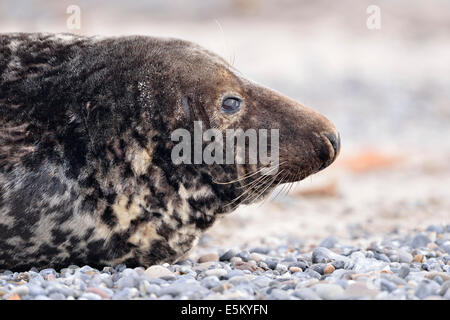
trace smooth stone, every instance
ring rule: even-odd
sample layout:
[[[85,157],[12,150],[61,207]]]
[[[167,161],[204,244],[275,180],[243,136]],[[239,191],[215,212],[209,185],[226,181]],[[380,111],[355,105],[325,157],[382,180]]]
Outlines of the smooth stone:
[[[219,263],[215,262],[203,262],[205,263],[200,263],[193,266],[192,269],[194,271],[198,273],[204,272],[205,271],[211,268],[213,268]]]
[[[201,280],[202,287],[203,286],[207,288],[210,289],[217,286],[221,283],[218,277],[214,276],[209,276]]]
[[[290,300],[291,298],[290,293],[289,295],[286,291],[279,289],[273,289],[267,299],[272,300]]]
[[[169,295],[173,296],[188,295],[194,294],[198,297],[199,296],[208,294],[209,290],[196,283],[187,283],[189,284],[181,283],[176,283],[165,287],[162,287],[160,293],[162,295]]]
[[[437,276],[432,279],[440,285],[442,285],[444,281],[441,276]]]
[[[95,300],[100,300],[103,298],[99,295],[91,292],[86,292],[81,295],[80,299]]]
[[[278,265],[277,263],[276,270],[276,271],[280,272],[280,274],[286,273],[288,271],[288,267],[286,265],[279,263]]]
[[[232,269],[234,270],[229,271],[226,276],[227,279],[230,279],[236,276],[240,276],[244,275],[244,272],[241,270],[236,270]]]
[[[450,290],[447,290],[445,294],[443,296],[444,299],[449,300],[450,300]]]
[[[374,258],[378,260],[379,260],[389,263],[392,261],[384,254],[377,253],[375,252],[374,254]]]
[[[256,253],[266,255],[270,252],[270,248],[264,247],[257,247],[250,250],[251,253]]]
[[[269,278],[265,276],[259,276],[257,277],[251,281],[251,282],[259,288],[261,288],[268,287],[270,283],[272,280]]]
[[[219,260],[222,261],[227,261],[234,257],[238,254],[238,251],[234,249],[231,249],[227,251],[222,255],[220,256]]]
[[[344,295],[345,291],[340,285],[330,284],[320,283],[315,285],[312,288],[319,296],[320,297],[325,300],[336,300],[341,299]]]
[[[150,278],[162,278],[167,276],[171,276],[173,277],[174,275],[170,270],[165,267],[157,265],[155,265],[150,267],[145,270],[145,274]]]
[[[338,239],[333,236],[330,236],[326,238],[319,244],[319,247],[324,247],[329,249],[334,248],[339,241],[338,240]]]
[[[92,287],[88,287],[86,290],[87,293],[93,293],[99,296],[103,299],[108,299],[113,295],[113,291],[107,288],[100,288]]]
[[[244,262],[248,262],[246,261],[250,260],[250,255],[249,251],[245,250],[244,250],[240,252],[239,251],[238,257],[240,257]]]
[[[264,255],[259,253],[253,252],[250,255],[250,259],[256,261],[256,262],[265,261],[267,258],[268,257]]]
[[[218,254],[214,253],[209,253],[211,254],[206,254],[199,257],[198,262],[200,263],[214,261],[219,261],[219,257]]]
[[[346,264],[344,261],[338,260],[336,261],[334,261],[330,264],[336,269],[344,269],[344,268]]]
[[[413,257],[410,253],[405,251],[401,249],[397,251],[397,254],[399,258],[399,262],[404,263],[411,263],[413,258]]]
[[[218,278],[223,277],[224,277],[229,273],[224,269],[210,269],[205,271],[205,275],[208,277],[209,276],[214,276]]]
[[[112,295],[112,300],[126,300],[134,298],[138,296],[139,295],[139,291],[135,288],[126,288],[123,290],[115,292],[113,296]]]
[[[444,226],[440,225],[431,225],[427,227],[426,231],[431,232],[435,232],[439,234],[441,234],[445,232],[445,230]]]
[[[382,291],[386,291],[391,292],[397,289],[397,285],[394,283],[386,279],[380,279],[380,288]]]
[[[316,263],[318,264],[314,264],[310,266],[310,270],[311,269],[315,271],[321,275],[325,274],[324,273],[324,270],[327,265],[328,264],[322,263]]]
[[[125,288],[131,288],[135,286],[136,284],[136,280],[133,278],[125,276],[124,276],[118,280],[117,285],[118,289],[121,290]]]
[[[245,284],[246,285],[250,283],[250,281],[248,277],[246,276],[234,276],[228,281],[232,284],[234,285],[238,285]]]
[[[346,298],[367,298],[374,299],[378,295],[380,291],[375,289],[372,289],[368,288],[366,284],[361,282],[356,282],[351,284],[350,284],[346,287],[345,292],[344,294]]]
[[[436,276],[440,276],[444,282],[450,280],[450,273],[448,272],[440,272],[432,271],[425,274],[425,278],[433,280]]]
[[[64,300],[66,299],[65,295],[61,294],[63,293],[56,292],[54,292],[49,295],[48,296],[49,299],[56,300]],[[35,298],[38,299],[38,297]]]
[[[16,294],[22,297],[28,295],[30,293],[30,289],[25,285],[21,285],[14,288],[9,292],[12,294]]]
[[[300,272],[304,271],[302,269],[298,267],[293,266],[289,268],[289,271],[292,273]]]
[[[312,257],[312,262],[315,263],[329,263],[335,261],[343,261],[345,262],[349,260],[347,257],[337,254],[327,248],[322,247],[318,247],[313,250]]]
[[[325,275],[326,274],[331,274],[336,270],[334,266],[331,263],[330,265],[326,265],[323,271]]]
[[[321,300],[320,296],[313,290],[310,288],[298,288],[300,289],[296,289],[292,294],[300,299],[305,300]]]
[[[157,296],[161,295],[160,294],[161,287],[159,285],[155,284],[147,284],[149,285],[144,285],[145,291],[148,294],[155,294]]]
[[[265,271],[261,268],[256,266],[256,265],[249,262],[237,262],[239,263],[235,263],[234,266],[235,269],[244,270],[244,271],[247,270],[251,272],[260,271],[260,272],[264,272]]]
[[[415,291],[415,295],[421,299],[423,299],[429,296],[435,295],[439,292],[440,288],[440,287],[436,282],[429,280],[422,280],[419,284]]]
[[[265,260],[265,261],[267,265],[270,269],[275,270],[278,264],[278,260],[274,259],[267,259],[269,260]]]
[[[295,267],[303,269],[301,270],[306,270],[308,267],[309,266],[307,262],[305,261],[297,261],[293,263],[291,263],[290,262],[289,267]]]
[[[447,291],[450,291],[449,288],[450,290],[450,280],[448,280],[444,282],[441,286],[439,294],[442,296],[444,296]]]
[[[320,279],[321,277],[320,273],[317,272],[311,269],[307,269],[304,273],[305,274],[311,277],[311,278]]]
[[[450,254],[450,242],[448,242],[446,243],[439,247],[443,250],[448,254]]]
[[[41,286],[32,284],[30,286],[30,284],[28,285],[29,293],[32,297],[33,296],[45,295],[46,294],[45,289],[44,290]]]
[[[414,248],[424,248],[428,246],[426,245],[432,241],[426,235],[422,234],[415,235],[411,242],[411,247]]]

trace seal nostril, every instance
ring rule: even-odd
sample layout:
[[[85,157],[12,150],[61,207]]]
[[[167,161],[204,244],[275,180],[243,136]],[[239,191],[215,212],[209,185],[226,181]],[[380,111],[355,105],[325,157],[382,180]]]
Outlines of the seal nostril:
[[[340,149],[340,136],[338,132],[337,135],[333,134],[327,134],[326,136],[332,145],[334,150],[334,158],[336,158],[339,153]]]

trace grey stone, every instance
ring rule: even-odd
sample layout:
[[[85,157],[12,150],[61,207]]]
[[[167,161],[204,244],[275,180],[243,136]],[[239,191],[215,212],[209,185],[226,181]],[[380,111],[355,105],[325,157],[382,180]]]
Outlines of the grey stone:
[[[404,250],[401,249],[397,251],[397,254],[399,258],[399,262],[404,263],[411,263],[413,258],[413,256],[408,252]]]
[[[337,254],[327,248],[322,247],[318,247],[313,250],[312,257],[312,262],[315,263],[327,263],[335,261],[343,261],[345,262],[349,260],[347,257]]]
[[[305,300],[319,300],[321,299],[317,293],[313,290],[310,288],[298,288],[300,289],[296,289],[292,294],[300,299]]]
[[[420,282],[416,289],[415,294],[415,295],[421,299],[423,299],[429,296],[431,296],[435,295],[439,292],[440,288],[440,287],[436,282],[429,280],[425,279]]]
[[[422,234],[415,235],[411,242],[411,247],[414,248],[423,248],[427,246],[427,244],[431,242],[431,240],[426,235]]]
[[[334,248],[339,241],[338,240],[338,239],[333,236],[330,236],[326,238],[319,244],[319,247],[324,247],[329,249]]]
[[[135,279],[131,277],[123,276],[122,279],[121,277],[117,283],[117,286],[119,290],[121,290],[125,288],[131,288],[135,286],[136,285],[136,281]]]
[[[202,287],[203,286],[207,288],[210,289],[217,286],[221,283],[218,277],[216,276],[209,276],[201,280]]]
[[[313,286],[312,289],[317,293],[319,297],[325,300],[337,300],[343,298],[345,290],[341,286],[334,284],[332,284],[320,283]]]
[[[231,249],[227,251],[222,255],[220,256],[219,260],[222,261],[227,261],[234,257],[238,254],[238,251],[234,249]]]

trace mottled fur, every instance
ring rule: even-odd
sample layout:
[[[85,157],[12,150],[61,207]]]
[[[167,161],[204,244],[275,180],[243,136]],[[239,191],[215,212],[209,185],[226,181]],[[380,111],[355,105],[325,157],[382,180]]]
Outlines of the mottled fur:
[[[280,129],[281,160],[288,160],[282,167],[291,174],[284,182],[300,180],[330,164],[336,156],[337,151],[326,137],[337,133],[331,123],[319,114],[271,90],[247,80],[218,56],[190,42],[139,36],[111,38],[83,37],[65,34],[1,34],[0,39],[0,268],[21,270],[34,266],[59,268],[71,264],[100,266],[122,263],[132,266],[174,261],[188,252],[201,234],[220,216],[233,208],[227,205],[246,190],[242,185],[256,179],[257,175],[238,183],[218,184],[213,181],[231,181],[256,168],[245,165],[174,165],[171,160],[171,132],[178,127],[193,130],[193,120],[202,120],[206,126],[218,128],[276,128]],[[245,104],[240,112],[232,116],[221,115],[220,102],[223,96],[230,93],[240,94]],[[250,202],[243,197],[235,203]],[[271,191],[271,186],[261,196]]]

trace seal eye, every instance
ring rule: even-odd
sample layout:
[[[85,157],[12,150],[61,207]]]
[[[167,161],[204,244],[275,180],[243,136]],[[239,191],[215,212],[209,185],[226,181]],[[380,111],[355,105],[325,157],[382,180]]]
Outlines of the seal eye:
[[[225,113],[231,114],[236,112],[240,110],[241,106],[241,101],[239,98],[233,97],[227,97],[229,98],[225,98],[222,103],[222,111]]]

